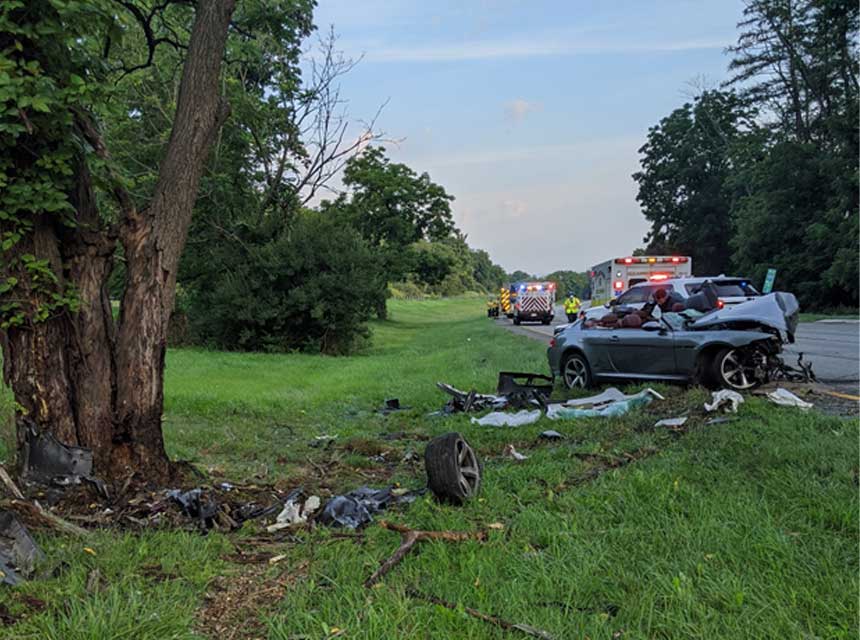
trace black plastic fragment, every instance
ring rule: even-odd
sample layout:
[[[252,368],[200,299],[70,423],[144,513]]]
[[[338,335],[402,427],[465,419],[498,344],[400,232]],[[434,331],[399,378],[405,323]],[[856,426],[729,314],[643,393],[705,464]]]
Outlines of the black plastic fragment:
[[[0,571],[3,575],[0,583],[14,586],[20,583],[23,578],[30,575],[37,561],[41,560],[44,556],[20,520],[11,511],[0,511]]]
[[[177,504],[185,515],[199,521],[201,529],[208,530],[214,526],[214,519],[218,511],[218,505],[216,501],[203,495],[203,491],[199,487],[185,492],[179,490],[171,490],[167,492],[167,497]]]
[[[326,504],[319,519],[323,524],[354,529],[364,525],[372,521],[372,515],[380,512],[396,504],[404,504],[414,501],[422,491],[413,491],[400,495],[395,495],[392,487],[381,489],[374,489],[366,486],[362,486],[346,494],[333,497]]]

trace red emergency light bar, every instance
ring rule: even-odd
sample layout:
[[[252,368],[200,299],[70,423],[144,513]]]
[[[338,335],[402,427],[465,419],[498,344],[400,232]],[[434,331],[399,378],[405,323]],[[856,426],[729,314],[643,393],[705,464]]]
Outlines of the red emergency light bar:
[[[687,263],[689,258],[681,256],[668,256],[666,257],[631,257],[617,258],[613,261],[618,264],[663,263]]]
[[[667,274],[653,274],[649,276],[650,281],[651,280],[658,281],[662,281],[668,279],[670,276]]]

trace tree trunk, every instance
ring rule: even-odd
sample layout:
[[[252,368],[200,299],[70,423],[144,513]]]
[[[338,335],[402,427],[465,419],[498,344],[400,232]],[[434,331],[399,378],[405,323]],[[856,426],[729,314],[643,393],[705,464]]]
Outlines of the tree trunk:
[[[219,96],[218,78],[235,0],[199,0],[182,77],[173,127],[150,206],[138,212],[120,186],[114,188],[123,213],[119,228],[107,227],[97,213],[92,183],[84,158],[78,164],[70,200],[76,211],[77,225],[65,228],[54,215],[37,216],[33,229],[15,248],[16,255],[29,254],[48,261],[62,286],[72,285],[81,303],[77,312],[65,311],[42,322],[28,322],[0,334],[4,365],[3,374],[22,410],[17,421],[20,446],[28,420],[64,443],[93,449],[97,474],[107,480],[121,480],[136,471],[141,479],[167,482],[171,469],[164,447],[161,424],[163,405],[163,377],[168,323],[173,306],[178,262],[183,250],[205,161],[215,136],[229,111]],[[114,323],[107,286],[118,241],[123,243],[127,265],[126,285],[118,325]],[[89,142],[97,155],[108,157],[96,130],[83,116],[77,120],[81,136]],[[38,292],[31,287],[28,303],[34,308],[38,302]]]

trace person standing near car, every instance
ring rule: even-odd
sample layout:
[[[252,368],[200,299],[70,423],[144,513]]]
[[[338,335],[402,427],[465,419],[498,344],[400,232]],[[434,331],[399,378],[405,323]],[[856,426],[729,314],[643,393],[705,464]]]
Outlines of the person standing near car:
[[[575,322],[579,313],[581,306],[581,301],[574,293],[570,293],[565,300],[564,305],[564,310],[569,323]]]

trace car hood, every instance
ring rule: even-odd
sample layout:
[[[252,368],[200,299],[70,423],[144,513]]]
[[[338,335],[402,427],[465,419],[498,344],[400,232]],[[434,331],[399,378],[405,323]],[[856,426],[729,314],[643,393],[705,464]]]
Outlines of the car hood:
[[[691,326],[695,329],[704,329],[713,327],[717,325],[733,325],[738,324],[744,326],[754,324],[775,329],[781,333],[782,339],[793,343],[798,320],[799,306],[796,298],[792,293],[777,292],[734,306],[716,310],[694,321]]]

